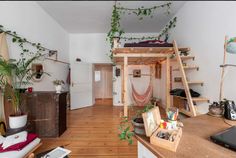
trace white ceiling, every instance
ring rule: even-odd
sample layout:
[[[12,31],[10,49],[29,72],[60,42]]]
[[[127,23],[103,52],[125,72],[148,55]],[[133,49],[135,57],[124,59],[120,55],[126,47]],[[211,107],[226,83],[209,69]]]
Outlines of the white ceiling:
[[[110,28],[110,23],[112,8],[115,2],[113,1],[40,1],[42,2],[37,2],[42,8],[62,26],[67,32],[72,33],[107,33]],[[160,9],[154,16],[154,18],[146,18],[140,21],[135,15],[125,15],[121,17],[121,26],[125,32],[144,32],[142,33],[151,32],[159,32],[182,6],[184,5],[185,1],[173,1],[171,8],[171,14],[169,15],[165,14],[166,9]],[[157,5],[167,3],[167,1],[121,1],[120,4],[124,7],[137,8],[142,6],[147,7],[152,7],[153,5]]]

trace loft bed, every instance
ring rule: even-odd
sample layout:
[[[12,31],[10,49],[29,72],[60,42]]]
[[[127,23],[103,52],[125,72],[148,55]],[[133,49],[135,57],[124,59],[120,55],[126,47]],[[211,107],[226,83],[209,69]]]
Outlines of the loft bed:
[[[186,52],[190,50],[190,48],[178,48],[176,43],[177,42],[173,41],[173,47],[129,47],[119,48],[119,39],[115,38],[113,40],[113,47],[112,52],[113,58],[113,62],[117,64],[117,65],[121,65],[123,70],[122,87],[122,102],[124,106],[124,116],[128,116],[128,106],[127,99],[128,95],[127,92],[128,70],[128,66],[131,65],[150,65],[150,72],[153,73],[154,67],[156,63],[163,63],[165,60],[166,66],[166,108],[170,107],[171,98],[169,93],[171,89],[170,62],[170,57],[174,55],[172,54],[178,54],[180,50],[182,52]],[[153,74],[150,76],[153,77]]]

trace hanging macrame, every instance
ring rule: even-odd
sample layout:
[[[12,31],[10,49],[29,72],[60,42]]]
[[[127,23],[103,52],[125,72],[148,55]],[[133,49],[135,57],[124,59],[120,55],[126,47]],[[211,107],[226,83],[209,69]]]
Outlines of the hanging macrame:
[[[151,84],[151,83],[150,81],[149,85],[146,90],[144,94],[139,94],[135,89],[133,83],[131,83],[132,87],[132,96],[134,100],[138,107],[139,106],[145,106],[150,100],[152,96],[153,88]]]

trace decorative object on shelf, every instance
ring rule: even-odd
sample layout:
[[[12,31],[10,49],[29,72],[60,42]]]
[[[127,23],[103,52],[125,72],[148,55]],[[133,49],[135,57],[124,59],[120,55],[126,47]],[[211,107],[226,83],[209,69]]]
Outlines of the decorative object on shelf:
[[[63,85],[66,83],[62,80],[54,80],[53,83],[55,87],[56,91],[56,93],[61,93],[62,88],[62,84]]]
[[[182,77],[175,77],[174,80],[176,82],[182,82]]]
[[[146,112],[153,108],[155,106],[151,104],[147,104],[144,108],[143,110],[138,110],[135,115],[131,120],[131,122],[133,126],[134,130],[134,132],[132,130],[130,126],[130,122],[128,118],[129,117],[123,116],[121,122],[120,121],[119,132],[120,130],[119,136],[120,140],[124,140],[128,141],[129,144],[131,144],[133,143],[133,139],[134,133],[138,134],[141,135],[145,135],[144,122],[143,123],[142,113]]]
[[[34,61],[38,59],[42,56],[40,53],[36,53],[26,58],[23,54],[19,60],[15,60],[11,59],[7,60],[3,59],[4,58],[0,56],[0,76],[1,80],[0,82],[0,86],[3,91],[4,95],[6,96],[13,106],[14,112],[13,114],[9,116],[9,124],[11,128],[19,128],[25,126],[27,121],[27,114],[21,111],[20,107],[21,105],[21,101],[20,92],[22,88],[25,89],[24,86],[31,84],[31,80],[34,75],[36,75],[31,72],[30,64]]]
[[[149,39],[147,40],[154,39],[159,39],[163,36],[165,35],[165,40],[169,39],[168,38],[168,31],[176,26],[177,17],[174,17],[165,27],[160,33],[158,36],[152,36],[144,37],[146,36],[140,37],[126,37],[122,35],[125,33],[123,29],[122,29],[120,24],[121,16],[122,15],[126,14],[130,15],[133,14],[137,16],[139,20],[141,20],[145,17],[149,17],[148,16],[152,18],[154,16],[154,12],[161,9],[166,8],[166,12],[168,16],[170,13],[170,7],[172,3],[171,2],[160,5],[155,6],[148,8],[144,8],[143,6],[139,8],[127,8],[119,6],[118,6],[115,1],[115,6],[114,4],[113,9],[111,19],[111,28],[107,34],[107,40],[109,40],[112,49],[114,46],[113,39],[118,37],[120,39],[129,40],[142,40]],[[119,44],[119,40],[115,43],[117,44],[116,46],[117,48]],[[112,52],[110,56],[112,60]]]
[[[31,66],[31,70],[33,74],[35,74],[33,78],[33,81],[38,82],[39,82],[43,79],[44,73],[44,67],[42,63],[32,63]]]
[[[227,52],[232,54],[236,54],[236,37],[232,37],[234,38],[230,38],[227,42],[226,50]]]
[[[141,69],[134,69],[133,72],[133,77],[136,78],[140,78],[141,76]]]
[[[28,93],[32,93],[33,91],[33,87],[28,87],[27,89]]]

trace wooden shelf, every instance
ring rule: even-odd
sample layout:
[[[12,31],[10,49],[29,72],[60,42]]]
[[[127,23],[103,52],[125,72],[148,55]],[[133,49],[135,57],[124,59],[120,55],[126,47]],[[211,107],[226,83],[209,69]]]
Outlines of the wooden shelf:
[[[204,97],[192,97],[193,102],[209,102],[209,99],[208,99]],[[188,98],[179,96],[173,95],[171,96],[175,97],[179,97],[177,98],[188,100],[186,99]]]
[[[182,67],[186,70],[192,70],[196,69],[198,72],[199,68],[198,66],[184,66]],[[179,71],[179,68],[175,69],[172,70],[174,71]]]
[[[182,61],[189,60],[194,60],[195,58],[195,56],[180,56],[180,57]],[[171,60],[176,61],[177,59],[175,57]]]
[[[199,85],[203,86],[204,82],[202,81],[188,81],[188,84],[191,85]]]

